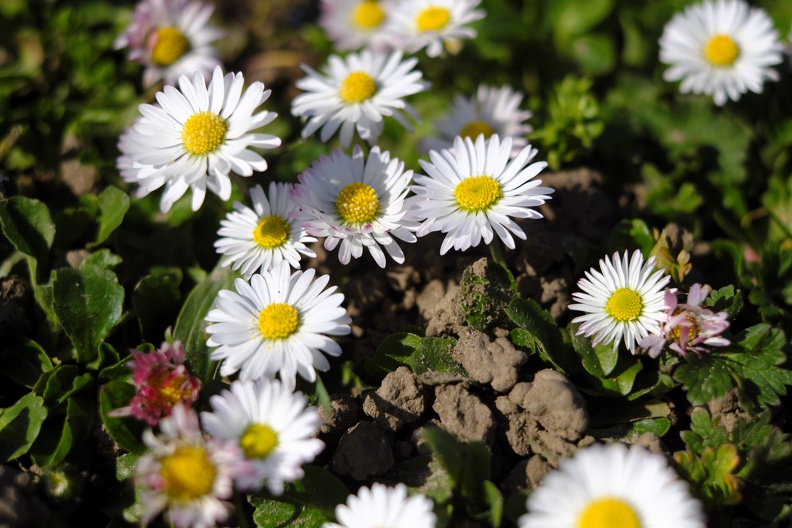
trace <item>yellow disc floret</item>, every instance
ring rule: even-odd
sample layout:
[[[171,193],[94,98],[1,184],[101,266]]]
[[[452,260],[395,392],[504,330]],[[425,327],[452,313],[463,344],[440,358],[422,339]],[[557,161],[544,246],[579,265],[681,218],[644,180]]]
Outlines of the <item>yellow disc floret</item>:
[[[376,92],[377,88],[376,81],[367,73],[360,71],[356,71],[349,74],[343,81],[339,90],[339,95],[341,99],[348,103],[358,103],[368,99]]]
[[[206,111],[194,114],[188,118],[184,125],[181,136],[186,150],[192,154],[199,155],[203,155],[215,150],[223,144],[228,128],[227,123],[218,115],[212,112]]]
[[[641,315],[643,307],[643,302],[641,296],[636,292],[628,288],[618,288],[612,294],[605,307],[606,312],[615,319],[623,322],[636,320]]]
[[[211,493],[214,485],[216,474],[216,469],[204,448],[199,446],[188,446],[180,446],[170,455],[163,457],[160,461],[160,475],[163,480],[163,492],[172,500],[179,502],[186,502],[198,499]]]
[[[298,310],[286,303],[274,303],[265,307],[261,312],[259,316],[259,329],[264,338],[272,340],[287,338],[296,332],[300,326],[300,319]]]
[[[469,138],[474,141],[479,135],[483,134],[485,139],[487,139],[491,137],[495,131],[494,128],[485,122],[481,121],[472,121],[466,125],[460,130],[459,135],[463,138]]]
[[[169,66],[185,54],[189,50],[190,46],[189,41],[180,30],[172,26],[159,28],[156,32],[155,42],[151,52],[150,58],[155,65],[160,66]]]
[[[499,183],[491,177],[483,175],[481,176],[475,176],[466,178],[456,185],[454,191],[454,195],[457,205],[460,210],[471,213],[486,211],[503,197]]]
[[[278,446],[278,435],[272,428],[264,424],[251,424],[245,430],[240,438],[240,446],[246,458],[254,458],[263,459],[270,455],[273,450]]]
[[[416,18],[416,26],[420,32],[433,31],[438,31],[447,25],[450,20],[450,13],[447,8],[435,6],[431,6],[421,11]]]
[[[578,519],[577,528],[641,528],[641,522],[634,508],[622,500],[614,498],[603,498],[595,500],[588,504]]]
[[[739,48],[736,42],[730,37],[726,35],[720,34],[711,38],[707,44],[704,51],[704,56],[709,63],[717,67],[726,67],[730,66],[736,61],[740,54]]]
[[[341,219],[348,224],[366,224],[371,222],[376,218],[379,211],[379,197],[377,193],[371,186],[358,182],[352,182],[344,187],[339,193],[336,200],[336,208]]]
[[[355,9],[352,16],[353,23],[358,27],[365,29],[373,29],[379,27],[384,20],[385,14],[377,1],[371,0],[363,0]]]
[[[150,403],[162,409],[172,409],[175,404],[183,400],[189,394],[190,388],[185,389],[184,384],[187,379],[184,375],[177,374],[173,375],[171,370],[165,369],[152,375],[146,382],[156,391],[156,399]]]
[[[261,219],[253,233],[253,239],[258,245],[266,249],[270,249],[282,246],[288,240],[290,232],[289,224],[282,218],[276,215],[271,215]]]

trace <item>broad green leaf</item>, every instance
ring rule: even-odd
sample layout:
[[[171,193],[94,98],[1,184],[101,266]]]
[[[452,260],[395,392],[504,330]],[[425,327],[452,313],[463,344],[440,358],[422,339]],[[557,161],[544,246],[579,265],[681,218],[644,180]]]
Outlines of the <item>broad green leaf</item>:
[[[73,397],[68,400],[66,414],[63,421],[58,419],[51,430],[48,426],[50,421],[46,422],[38,439],[31,448],[31,455],[35,464],[41,467],[56,465],[63,461],[75,443],[79,442],[83,434],[87,431],[92,419],[92,409],[80,398]]]
[[[462,496],[470,501],[483,501],[484,488],[481,483],[491,478],[491,454],[486,445],[480,442],[462,442],[453,435],[438,427],[428,427],[423,432],[423,438],[448,473],[451,480]]]
[[[467,372],[453,358],[451,351],[455,343],[454,338],[421,337],[405,332],[389,335],[379,346],[373,357],[366,362],[366,371],[373,375],[383,376],[401,366],[408,366],[423,383],[433,385],[469,379]]]
[[[103,342],[98,349],[98,354],[96,358],[85,366],[92,371],[97,371],[116,364],[120,361],[120,356],[113,346],[106,342]]]
[[[724,311],[728,313],[730,319],[736,317],[742,309],[744,304],[743,298],[740,290],[735,289],[734,285],[728,285],[710,293],[704,304],[715,312],[719,312]]]
[[[556,369],[563,373],[568,374],[577,371],[575,359],[564,344],[560,331],[550,313],[543,309],[533,299],[524,299],[516,295],[511,301],[505,311],[509,318],[521,328],[512,331],[511,337],[514,344],[527,348],[533,352],[538,353],[543,360],[552,364]]]
[[[490,508],[489,517],[490,522],[493,528],[499,528],[502,522],[503,517],[504,501],[503,496],[495,484],[488,480],[483,483],[483,492],[485,500],[489,507]]]
[[[140,322],[143,338],[154,342],[161,339],[164,329],[170,325],[180,305],[181,293],[178,288],[181,281],[181,274],[177,267],[176,272],[168,273],[156,273],[144,276],[135,287],[132,296],[132,302]]]
[[[733,384],[730,370],[726,364],[713,354],[699,357],[694,354],[687,354],[686,363],[679,366],[674,373],[674,379],[681,383],[686,390],[688,400],[694,405],[702,405],[715,398],[723,396]]]
[[[127,453],[119,456],[116,460],[116,479],[122,481],[134,477],[137,470],[137,464],[141,457],[139,454]]]
[[[92,385],[93,379],[89,373],[79,374],[79,368],[75,365],[68,365],[62,364],[46,372],[41,376],[33,389],[36,394],[43,397],[49,408],[54,408],[66,401],[72,395]]]
[[[0,461],[5,462],[12,460],[26,453],[36,439],[43,423],[47,416],[47,411],[42,398],[32,393],[28,393],[10,407],[0,410]]]
[[[35,281],[40,281],[46,276],[45,271],[50,251],[55,235],[55,227],[48,208],[44,203],[37,200],[19,196],[14,196],[5,201],[0,201],[0,223],[6,237],[16,249],[31,257],[30,266],[31,278]]]
[[[602,378],[610,376],[616,366],[619,359],[619,347],[614,348],[612,344],[606,344],[600,343],[594,346],[590,337],[586,337],[577,333],[577,325],[570,324],[568,330],[575,350],[581,358],[583,366],[589,374],[598,378]]]
[[[127,194],[115,187],[111,186],[105,189],[97,198],[97,203],[99,210],[99,215],[98,220],[99,226],[96,239],[94,245],[98,245],[104,242],[122,222],[124,217],[130,206],[130,200]]]
[[[253,519],[257,526],[264,528],[319,528],[325,523],[332,520],[316,509],[280,500],[252,496],[247,499],[255,509]]]
[[[80,263],[80,267],[91,265],[91,266],[95,266],[100,268],[113,269],[122,263],[122,258],[119,256],[112,253],[109,249],[104,248],[92,253]]]
[[[305,465],[303,468],[304,474],[303,478],[286,486],[283,494],[278,498],[296,504],[309,507],[318,511],[329,518],[333,516],[336,505],[344,503],[350,492],[343,483],[329,471],[316,466]]]
[[[177,319],[173,334],[175,338],[181,341],[185,349],[186,363],[191,371],[205,382],[210,373],[209,366],[211,362],[209,358],[210,351],[206,343],[208,336],[206,332],[207,323],[204,319],[210,310],[214,308],[218,292],[223,289],[233,290],[233,285],[236,274],[227,267],[222,267],[218,265],[207,279],[195,287],[189,295]]]
[[[32,389],[43,373],[53,369],[53,364],[48,356],[38,343],[23,336],[19,336],[9,348],[0,355],[0,362],[2,366],[2,373],[15,382]]]
[[[367,372],[373,375],[384,376],[402,366],[407,366],[412,368],[411,356],[420,344],[421,337],[410,333],[403,332],[390,335],[383,340],[378,347],[373,357],[366,362],[365,367]]]
[[[101,419],[111,437],[122,447],[132,453],[139,454],[145,453],[147,449],[140,439],[145,426],[144,422],[128,417],[121,418],[109,416],[109,412],[129,405],[136,392],[135,387],[130,383],[120,380],[116,380],[102,386],[99,394]]]
[[[74,345],[77,360],[82,363],[89,362],[96,356],[98,347],[121,317],[124,294],[123,288],[119,285],[115,273],[89,264],[76,269],[62,268],[53,273],[53,308],[64,330]]]
[[[605,392],[625,396],[631,393],[636,377],[643,370],[643,365],[639,359],[635,358],[622,356],[616,368],[610,377],[602,378],[596,378],[595,386],[597,386]]]

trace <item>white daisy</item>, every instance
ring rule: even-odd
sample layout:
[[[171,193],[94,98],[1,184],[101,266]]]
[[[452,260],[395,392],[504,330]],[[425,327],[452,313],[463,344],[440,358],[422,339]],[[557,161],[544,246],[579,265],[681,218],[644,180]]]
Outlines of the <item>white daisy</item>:
[[[206,25],[215,7],[196,1],[184,0],[143,0],[138,3],[132,16],[132,21],[124,33],[117,38],[115,44],[116,49],[129,48],[128,56],[130,60],[142,63],[146,67],[143,76],[143,86],[149,86],[163,78],[166,84],[173,84],[180,75],[193,75],[196,71],[208,76],[215,67],[221,64],[211,43],[222,36],[223,32]]]
[[[439,253],[444,254],[452,247],[458,251],[477,246],[482,240],[489,245],[495,232],[509,249],[514,249],[515,243],[509,231],[521,239],[526,239],[525,233],[511,218],[542,218],[541,214],[531,208],[545,203],[554,189],[539,187],[541,180],[532,180],[548,164],[544,162],[529,163],[538,152],[528,144],[511,161],[512,138],[505,138],[502,143],[497,134],[487,139],[480,134],[474,143],[470,138],[455,138],[453,149],[429,152],[431,162],[419,161],[427,174],[414,177],[415,184],[412,189],[417,196],[411,199],[411,212],[418,219],[423,221],[417,232],[418,237],[437,230],[446,234]]]
[[[223,360],[220,373],[225,377],[239,371],[241,379],[248,380],[263,377],[273,378],[279,372],[281,381],[293,382],[296,374],[311,382],[315,381],[315,369],[325,371],[329,369],[329,362],[322,353],[339,357],[342,348],[327,335],[348,335],[351,330],[349,324],[351,320],[341,306],[344,296],[335,292],[336,286],[324,290],[330,276],[324,275],[313,281],[315,270],[297,271],[291,274],[288,262],[283,261],[270,270],[252,276],[250,283],[238,278],[234,283],[236,291],[221,290],[216,300],[216,308],[208,313],[206,320],[211,323],[206,330],[210,335],[207,344],[216,348],[211,355],[212,360]]]
[[[305,65],[301,66],[308,76],[296,82],[296,86],[307,92],[297,96],[292,103],[292,114],[307,119],[301,135],[305,139],[321,128],[320,138],[324,142],[328,141],[340,127],[340,141],[343,148],[349,147],[356,129],[361,138],[374,145],[383,130],[383,117],[391,116],[411,132],[412,128],[402,110],[418,121],[418,115],[412,107],[403,101],[404,97],[423,91],[427,85],[420,81],[423,73],[412,70],[418,59],[412,58],[402,61],[402,52],[395,51],[388,55],[365,50],[360,53],[350,53],[344,58],[333,54],[328,60],[328,67],[324,75]]]
[[[355,50],[365,47],[378,52],[388,51],[396,47],[394,36],[383,30],[390,12],[393,8],[393,0],[322,0],[320,8],[319,24],[327,33],[330,39],[334,41],[335,48],[340,51]]]
[[[637,343],[648,334],[659,334],[661,322],[665,320],[664,288],[671,278],[662,270],[656,270],[654,256],[645,262],[640,251],[636,250],[630,259],[626,250],[621,261],[618,253],[600,260],[600,271],[592,269],[585,272],[586,278],[578,280],[578,286],[584,293],[576,292],[571,295],[578,304],[569,305],[570,309],[587,313],[573,319],[572,323],[581,323],[577,333],[587,336],[596,335],[593,341],[594,345],[613,343],[613,349],[617,348],[622,340],[630,351],[634,354]]]
[[[444,44],[455,45],[459,40],[474,38],[477,33],[469,24],[485,17],[485,12],[475,8],[480,4],[480,0],[402,0],[397,9],[393,10],[387,31],[394,33],[408,53],[414,53],[426,47],[428,57],[437,57],[442,53]]]
[[[247,468],[236,473],[234,477],[238,487],[243,490],[260,489],[265,482],[272,494],[281,495],[285,482],[292,482],[305,476],[301,465],[312,461],[325,447],[322,441],[312,437],[323,423],[315,407],[307,407],[308,401],[303,394],[278,381],[264,378],[256,381],[234,381],[229,389],[209,398],[213,412],[202,412],[201,417],[203,426],[209,435],[225,441],[231,441],[240,447],[248,464]]]
[[[337,505],[335,512],[337,523],[324,523],[321,528],[434,528],[436,524],[436,517],[433,511],[433,502],[423,495],[414,495],[408,498],[406,485],[400,483],[391,488],[379,483],[374,483],[371,488],[361,487],[356,495],[349,495],[346,504]]]
[[[239,448],[231,444],[221,444],[214,441],[204,441],[199,426],[197,415],[188,406],[181,405],[174,407],[172,414],[159,422],[160,434],[156,435],[149,429],[143,433],[143,440],[151,451],[138,460],[136,484],[140,489],[144,512],[141,522],[145,525],[165,509],[165,519],[178,528],[209,527],[227,518],[230,505],[225,500],[231,497],[233,490],[232,476],[240,467],[237,461],[242,457]]]
[[[459,95],[455,97],[448,117],[434,124],[439,136],[427,138],[421,144],[426,151],[451,148],[455,137],[469,138],[474,141],[481,133],[486,139],[495,134],[502,138],[512,137],[512,155],[515,155],[529,143],[525,137],[533,128],[523,122],[532,116],[531,112],[518,109],[524,97],[522,93],[513,91],[508,85],[498,88],[480,85],[474,98],[469,99]]]
[[[687,483],[679,478],[662,455],[654,454],[639,446],[628,448],[622,444],[596,445],[578,450],[573,457],[561,460],[559,469],[548,473],[527,500],[528,513],[518,519],[519,528],[658,528],[663,527],[686,528],[705,528],[705,520],[700,502],[690,495]]]
[[[716,105],[724,105],[728,98],[736,101],[747,91],[762,93],[764,79],[778,80],[778,73],[771,67],[782,62],[782,46],[771,19],[762,9],[750,6],[742,0],[708,0],[703,3],[687,7],[684,12],[676,14],[666,26],[660,40],[660,60],[671,66],[663,76],[668,81],[681,81],[680,92],[713,95]]]
[[[192,209],[197,210],[203,203],[207,188],[225,200],[230,199],[231,183],[228,174],[232,171],[242,176],[251,176],[254,171],[266,171],[267,161],[248,147],[270,149],[280,145],[280,139],[272,135],[249,132],[273,121],[277,114],[265,110],[257,113],[252,113],[271,95],[261,82],[255,82],[242,94],[244,80],[241,73],[229,73],[224,78],[221,69],[216,67],[208,90],[203,76],[197,72],[191,80],[184,76],[179,77],[180,91],[169,85],[155,95],[160,106],[144,104],[139,107],[143,115],[122,138],[123,145],[118,145],[125,157],[126,164],[138,169],[137,179],[141,187],[140,193],[146,194],[164,185],[165,189],[161,201],[161,211],[166,212],[188,189],[192,189]]]
[[[404,163],[395,158],[391,159],[388,152],[381,153],[379,147],[372,147],[367,160],[361,148],[356,145],[351,157],[336,148],[330,157],[324,156],[301,175],[291,197],[301,210],[294,213],[310,235],[327,237],[323,246],[330,252],[340,244],[339,259],[342,264],[349,264],[351,257],[359,258],[366,247],[379,266],[385,268],[386,258],[380,244],[396,263],[404,263],[404,255],[394,237],[410,243],[418,240],[412,231],[418,224],[404,219],[408,209],[405,201],[413,171],[404,171]]]
[[[317,255],[304,244],[314,242],[315,238],[308,236],[297,220],[289,216],[291,212],[297,209],[290,196],[292,184],[270,182],[268,199],[260,185],[251,189],[250,194],[253,205],[253,210],[238,201],[234,205],[235,211],[230,212],[222,222],[218,234],[220,238],[214,244],[218,253],[225,255],[220,265],[225,266],[233,263],[233,269],[238,270],[247,281],[257,270],[264,271],[268,270],[285,260],[294,268],[300,268],[301,254],[311,258]]]

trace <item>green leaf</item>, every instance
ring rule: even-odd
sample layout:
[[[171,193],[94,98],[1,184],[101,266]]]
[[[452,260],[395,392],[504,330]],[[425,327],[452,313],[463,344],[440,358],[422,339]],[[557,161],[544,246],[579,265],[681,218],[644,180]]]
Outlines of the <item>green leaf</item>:
[[[120,356],[113,346],[106,342],[99,345],[97,357],[91,362],[86,364],[87,368],[94,371],[97,371],[116,364],[120,361]]]
[[[450,433],[438,427],[430,427],[423,430],[423,438],[443,467],[447,471],[453,485],[459,490],[460,494],[470,502],[483,501],[485,490],[481,483],[491,478],[491,454],[486,445],[481,442],[462,442]]]
[[[78,362],[88,362],[96,356],[98,347],[121,317],[124,295],[124,291],[113,272],[91,265],[85,265],[78,269],[62,268],[54,272],[53,285],[53,308],[64,330],[74,345]]]
[[[612,373],[616,366],[619,359],[619,351],[618,347],[614,348],[612,344],[599,344],[593,347],[591,337],[586,337],[577,333],[578,325],[569,324],[568,330],[572,341],[573,347],[581,358],[583,366],[588,373],[598,378],[608,377]]]
[[[0,224],[6,237],[16,249],[32,258],[30,262],[31,279],[38,281],[45,277],[43,265],[47,264],[49,254],[55,235],[55,227],[48,208],[44,203],[37,200],[19,196],[14,196],[5,201],[0,201]]]
[[[564,344],[561,334],[552,316],[537,303],[531,299],[524,299],[516,295],[511,301],[505,311],[509,318],[521,328],[511,332],[511,339],[516,345],[529,348],[533,353],[538,353],[543,360],[551,364],[562,373],[568,374],[577,370],[577,366],[574,357]]]
[[[423,383],[433,385],[469,379],[467,372],[453,358],[451,351],[456,341],[452,338],[422,337],[409,333],[403,332],[390,335],[380,344],[372,358],[367,361],[365,367],[367,372],[373,375],[382,377],[401,366],[408,366]]]
[[[2,366],[2,373],[15,382],[31,389],[43,374],[53,368],[51,360],[38,343],[23,336],[19,336],[9,348],[0,355],[0,362]]]
[[[699,357],[694,354],[687,354],[686,363],[679,366],[674,373],[674,379],[681,383],[687,392],[687,397],[692,405],[702,405],[715,398],[722,397],[733,384],[730,368],[714,354]]]
[[[31,449],[31,455],[35,464],[41,467],[46,467],[58,464],[65,459],[74,444],[79,442],[83,434],[87,431],[92,420],[92,413],[89,409],[88,405],[79,398],[72,398],[68,400],[65,418],[54,430],[48,431],[48,421],[44,426],[42,433]]]
[[[503,496],[495,484],[488,480],[483,482],[483,492],[485,500],[490,509],[489,516],[491,525],[495,528],[499,528],[502,522],[503,516],[504,502]]]
[[[186,363],[191,371],[205,382],[209,374],[209,355],[210,351],[206,343],[207,338],[205,317],[214,306],[219,291],[223,289],[232,290],[234,279],[237,275],[227,267],[222,267],[218,265],[207,279],[196,286],[189,295],[177,319],[174,331],[174,338],[180,340],[184,346],[186,357]]]
[[[284,493],[278,499],[283,500],[314,509],[330,519],[333,515],[336,505],[344,503],[349,495],[349,491],[343,483],[329,471],[315,466],[303,465],[304,478],[285,486]]]
[[[145,426],[143,422],[129,417],[120,418],[109,416],[109,412],[129,405],[136,392],[135,387],[130,383],[120,380],[116,380],[102,386],[99,393],[100,413],[102,421],[111,437],[122,447],[132,453],[141,454],[145,453],[147,449],[140,439]]]
[[[709,307],[715,312],[719,312],[724,311],[728,313],[730,320],[737,316],[744,306],[744,302],[740,290],[736,290],[733,284],[711,292],[703,304]]]
[[[301,505],[279,500],[251,496],[247,499],[255,509],[253,519],[257,526],[264,528],[319,528],[332,519],[316,509]]]
[[[72,395],[79,392],[93,384],[93,378],[89,373],[79,374],[79,368],[74,365],[64,365],[62,364],[47,372],[42,375],[34,387],[34,392],[43,397],[49,408],[54,408],[66,401]]]
[[[464,269],[460,284],[460,289],[458,295],[466,320],[470,326],[479,331],[486,331],[502,322],[502,313],[512,296],[511,285],[509,274],[502,266],[483,258]]]
[[[124,217],[130,206],[130,200],[127,194],[115,187],[111,186],[105,189],[97,198],[97,203],[99,210],[99,215],[98,220],[99,226],[96,239],[93,245],[98,245],[105,241],[122,222]]]
[[[146,276],[136,285],[132,295],[132,302],[140,322],[143,338],[154,342],[160,339],[165,328],[169,326],[180,305],[181,293],[178,288],[182,278],[180,270],[176,268],[174,272],[154,273]]]
[[[10,407],[0,410],[0,461],[5,462],[15,459],[28,451],[40,432],[41,427],[47,416],[47,411],[42,398],[32,393],[28,393]]]
[[[109,269],[113,269],[122,263],[123,261],[121,257],[112,253],[109,249],[104,248],[95,252],[90,255],[80,263],[80,267],[87,266],[94,266]]]

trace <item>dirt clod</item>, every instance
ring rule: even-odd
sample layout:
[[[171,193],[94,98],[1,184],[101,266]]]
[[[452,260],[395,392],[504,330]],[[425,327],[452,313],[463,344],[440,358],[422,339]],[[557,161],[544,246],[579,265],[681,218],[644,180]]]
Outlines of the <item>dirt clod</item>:
[[[386,375],[379,389],[366,394],[363,405],[363,411],[370,417],[376,420],[379,425],[387,431],[396,432],[405,424],[415,422],[423,413],[426,407],[424,386],[419,382],[408,368],[400,367]]]
[[[475,395],[471,393],[461,384],[440,386],[436,388],[435,397],[433,408],[440,418],[441,426],[461,440],[466,441],[481,441],[491,445],[495,431],[495,421],[492,411]]]
[[[356,480],[364,480],[371,476],[382,475],[391,469],[395,463],[391,444],[385,432],[380,429],[374,422],[362,421],[347,431],[342,437],[331,463],[333,471],[342,475],[349,475]]]
[[[478,382],[491,384],[492,388],[499,392],[509,391],[517,382],[520,368],[528,358],[525,353],[514,348],[510,341],[502,337],[497,338],[493,343],[486,334],[471,329],[467,329],[461,333],[458,341],[452,352],[455,359],[461,363],[473,379]]]
[[[320,428],[320,432],[325,433],[330,433],[345,430],[354,423],[357,417],[357,406],[354,399],[350,394],[339,393],[330,395],[331,403],[331,412],[327,412],[324,407],[320,406],[319,411],[320,416],[324,422]]]

